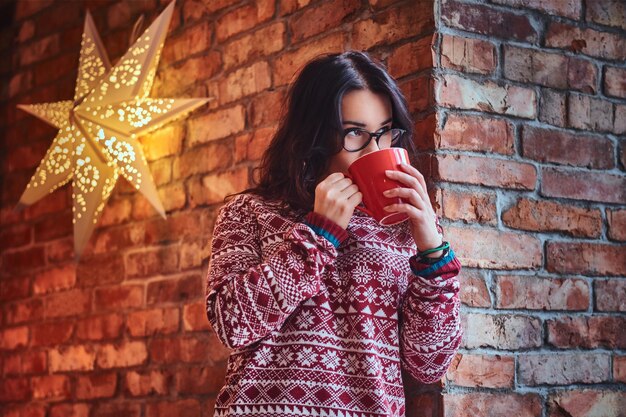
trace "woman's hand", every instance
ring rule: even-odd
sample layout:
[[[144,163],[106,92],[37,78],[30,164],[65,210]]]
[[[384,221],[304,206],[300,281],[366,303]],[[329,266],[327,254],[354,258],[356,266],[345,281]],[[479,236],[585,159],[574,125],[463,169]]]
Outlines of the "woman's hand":
[[[356,206],[362,202],[362,195],[359,191],[357,186],[353,183],[351,179],[344,176],[344,174],[338,172],[330,175],[317,185],[315,191],[314,212],[324,216],[331,220],[346,230]]]
[[[409,164],[400,164],[401,171],[386,171],[387,177],[407,186],[384,191],[385,197],[399,197],[404,199],[405,203],[393,204],[385,207],[385,210],[392,212],[399,212],[406,213],[409,217],[411,224],[411,231],[419,252],[442,245],[442,240],[438,231],[435,220],[436,216],[432,207],[427,191],[425,180],[421,173]],[[437,257],[441,255],[443,251],[438,251],[426,256],[430,257]]]

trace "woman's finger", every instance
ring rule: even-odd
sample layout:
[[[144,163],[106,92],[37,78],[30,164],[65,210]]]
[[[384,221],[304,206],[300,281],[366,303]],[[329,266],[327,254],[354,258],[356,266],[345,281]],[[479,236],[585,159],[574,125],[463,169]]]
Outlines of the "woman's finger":
[[[398,187],[393,189],[387,190],[383,193],[384,196],[389,198],[398,197],[403,199],[419,209],[424,209],[424,203],[423,198],[416,190],[409,188]]]
[[[387,170],[386,174],[388,178],[395,180],[405,185],[410,188],[415,189],[423,198],[426,194],[425,188],[420,184],[417,178],[404,172],[392,170]]]

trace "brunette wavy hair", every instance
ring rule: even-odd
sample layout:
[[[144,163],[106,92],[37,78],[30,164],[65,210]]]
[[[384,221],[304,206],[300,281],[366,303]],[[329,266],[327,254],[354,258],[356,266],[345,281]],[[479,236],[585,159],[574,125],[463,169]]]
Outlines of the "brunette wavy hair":
[[[289,90],[279,127],[264,154],[258,168],[256,186],[241,192],[256,194],[266,199],[282,201],[295,210],[309,211],[313,208],[315,188],[327,171],[331,157],[342,150],[343,131],[341,105],[344,94],[353,90],[367,90],[385,95],[390,99],[392,108],[392,127],[404,129],[406,133],[402,137],[398,145],[413,153],[413,125],[406,100],[394,80],[380,63],[376,62],[365,52],[349,51],[343,53],[327,54],[317,57],[305,65]]]

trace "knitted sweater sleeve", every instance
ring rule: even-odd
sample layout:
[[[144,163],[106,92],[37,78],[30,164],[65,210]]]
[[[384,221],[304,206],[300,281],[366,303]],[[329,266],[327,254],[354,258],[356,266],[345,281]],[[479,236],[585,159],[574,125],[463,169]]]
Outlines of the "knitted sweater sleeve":
[[[422,383],[432,383],[441,379],[445,374],[461,342],[463,332],[460,322],[460,304],[459,295],[460,285],[457,277],[461,269],[461,265],[451,248],[447,255],[435,264],[412,262],[413,271],[402,307],[401,348],[403,366],[410,374]],[[438,223],[438,229],[442,231]]]
[[[206,309],[208,318],[220,340],[229,348],[241,348],[258,341],[280,327],[301,302],[319,293],[321,289],[321,276],[324,268],[331,267],[337,253],[335,247],[326,239],[317,235],[304,223],[292,223],[284,233],[284,225],[287,221],[247,195],[240,195],[223,207],[218,216],[213,234],[207,282]],[[265,236],[260,236],[260,221],[264,224]]]

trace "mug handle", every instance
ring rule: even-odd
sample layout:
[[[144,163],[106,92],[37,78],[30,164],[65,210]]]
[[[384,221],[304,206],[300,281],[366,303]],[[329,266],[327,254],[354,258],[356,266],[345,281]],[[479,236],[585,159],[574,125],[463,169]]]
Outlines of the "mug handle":
[[[371,217],[375,217],[374,216],[373,212],[368,209],[364,206],[356,206],[355,209],[360,211]],[[354,182],[354,180],[352,176],[347,172],[345,172],[344,175],[345,176],[350,179]]]

